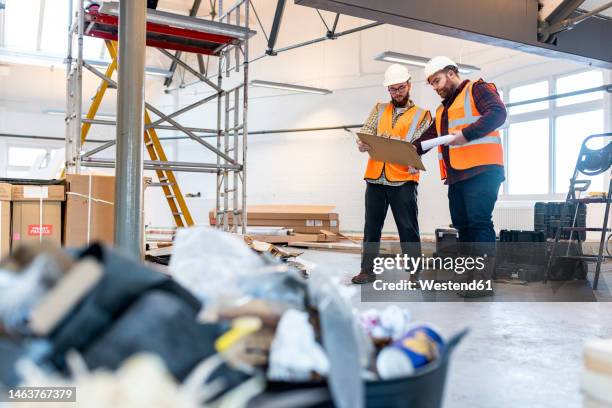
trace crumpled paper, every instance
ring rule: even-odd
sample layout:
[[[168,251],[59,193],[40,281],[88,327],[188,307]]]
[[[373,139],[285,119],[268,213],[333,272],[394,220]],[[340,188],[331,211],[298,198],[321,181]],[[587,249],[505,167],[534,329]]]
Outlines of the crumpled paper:
[[[384,309],[369,309],[360,313],[359,319],[362,327],[369,336],[376,339],[381,339],[390,338],[394,341],[400,338],[410,329],[411,321],[410,312],[406,309],[402,309],[392,304]]]
[[[329,372],[329,361],[321,345],[316,342],[314,331],[308,320],[308,314],[291,308],[283,314],[277,328],[275,337],[271,345],[267,375],[269,379],[281,381],[306,381],[311,379],[312,371],[324,376]]]

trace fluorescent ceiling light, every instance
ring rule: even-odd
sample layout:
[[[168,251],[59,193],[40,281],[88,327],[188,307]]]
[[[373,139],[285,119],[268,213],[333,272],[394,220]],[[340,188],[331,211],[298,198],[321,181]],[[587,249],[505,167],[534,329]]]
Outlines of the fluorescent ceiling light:
[[[405,54],[390,51],[386,51],[379,54],[374,57],[375,60],[398,63],[411,66],[424,67],[430,59],[424,57]],[[464,64],[458,63],[459,73],[466,74],[471,73],[475,71],[479,71],[481,69],[475,66]]]
[[[316,88],[290,84],[273,82],[267,81],[258,80],[254,80],[250,82],[250,86],[260,87],[264,87],[280,89],[302,92],[320,94],[329,94],[333,92],[328,89]]]
[[[43,113],[49,114],[50,115],[66,117],[66,112],[63,110],[49,109],[43,111]],[[95,118],[96,119],[116,120],[116,118],[114,115],[106,114],[97,114],[96,113]],[[83,118],[85,118],[87,114],[82,114]]]

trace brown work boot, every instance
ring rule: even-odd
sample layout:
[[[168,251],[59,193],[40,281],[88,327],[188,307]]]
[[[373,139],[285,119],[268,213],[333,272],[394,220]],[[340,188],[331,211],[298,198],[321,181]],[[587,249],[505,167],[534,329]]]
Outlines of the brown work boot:
[[[467,290],[457,292],[457,295],[464,298],[478,298],[482,297],[493,296],[494,292],[492,286],[493,274],[495,267],[495,258],[491,257],[485,261],[485,268],[481,271],[475,270],[465,274],[469,276],[468,282],[474,281],[478,283],[482,281],[483,290],[478,288]],[[488,281],[491,281],[491,289],[488,290],[489,285]]]
[[[370,283],[376,281],[377,277],[374,273],[369,273],[361,271],[358,275],[352,277],[351,282],[354,284],[365,284]]]

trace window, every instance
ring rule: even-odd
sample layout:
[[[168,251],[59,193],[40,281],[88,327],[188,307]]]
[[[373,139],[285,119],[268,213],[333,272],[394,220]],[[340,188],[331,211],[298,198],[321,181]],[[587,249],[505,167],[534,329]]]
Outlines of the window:
[[[573,92],[574,91],[597,87],[603,85],[603,72],[593,70],[565,76],[561,77],[556,80],[556,94]],[[556,100],[557,106],[563,106],[590,101],[603,99],[603,91],[596,92],[563,98]]]
[[[605,115],[610,113],[604,109],[603,92],[594,92],[555,100],[532,103],[509,108],[506,131],[502,139],[506,157],[506,180],[502,186],[503,195],[537,195],[546,196],[558,194],[557,199],[566,194],[582,142],[587,136],[604,132]],[[552,89],[557,94],[572,92],[604,85],[602,70],[588,70],[558,76],[528,84],[523,84],[505,89],[506,102],[524,101],[549,95],[548,89]],[[607,180],[603,174],[591,179],[590,191],[605,191],[607,187]],[[592,150],[603,146],[604,141],[597,140],[602,145],[591,145]],[[586,176],[580,175],[578,179],[590,179]]]
[[[603,110],[592,111],[560,116],[556,118],[555,147],[555,191],[558,193],[566,193],[569,186],[569,180],[573,174],[574,166],[583,141],[588,135],[603,133]],[[591,183],[589,191],[602,191],[604,179],[603,174],[590,178],[581,174],[579,179],[590,179]],[[603,139],[597,139],[592,141],[593,145],[586,145],[592,149],[597,149],[603,147]]]
[[[31,174],[32,168],[35,164],[45,167],[49,164],[49,160],[52,154],[57,154],[49,149],[30,146],[8,146],[7,153],[7,158],[6,177],[13,178],[26,178]]]
[[[60,5],[69,3],[65,1],[59,2],[56,0],[45,0],[44,16],[41,35],[41,50],[47,53],[63,55],[67,52],[68,32],[68,14],[66,7]]]
[[[32,53],[37,52],[48,55],[65,57],[67,51],[68,33],[68,10],[69,0],[6,0],[4,36],[4,46],[13,50]],[[94,37],[84,36],[84,58],[94,60],[110,60],[105,50],[104,41]],[[78,6],[78,2],[74,2],[74,11]]]
[[[36,160],[40,155],[44,154],[48,151],[44,148],[24,147],[20,147],[10,146],[8,150],[8,166],[29,167],[33,165]]]
[[[548,129],[550,124],[548,119],[533,120],[509,125],[507,142],[508,150],[508,194],[537,194],[548,191],[548,172],[549,160],[548,156],[549,146]]]
[[[38,30],[41,5],[40,0],[7,0],[5,6],[5,33],[4,41],[7,48],[24,51],[35,51],[37,48]],[[65,9],[63,6],[59,8]]]
[[[548,81],[542,81],[526,85],[511,88],[509,92],[509,102],[512,103],[525,101],[541,97],[545,97],[549,95],[549,90]],[[510,107],[509,112],[511,115],[547,109],[549,105],[549,101],[543,101],[514,107]]]

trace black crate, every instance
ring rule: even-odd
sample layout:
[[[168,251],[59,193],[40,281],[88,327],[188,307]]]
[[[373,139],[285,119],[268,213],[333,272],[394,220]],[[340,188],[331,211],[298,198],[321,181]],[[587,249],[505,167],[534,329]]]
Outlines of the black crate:
[[[537,202],[534,206],[534,230],[543,232],[547,238],[554,239],[559,226],[564,227],[571,227],[575,216],[576,219],[575,227],[586,227],[586,204],[582,203],[568,203],[567,205],[563,202]],[[583,241],[586,239],[586,232],[576,232],[572,233],[568,230],[563,230],[560,235],[560,239],[569,240],[571,234],[572,240],[577,239]],[[566,207],[564,212],[564,205]]]

